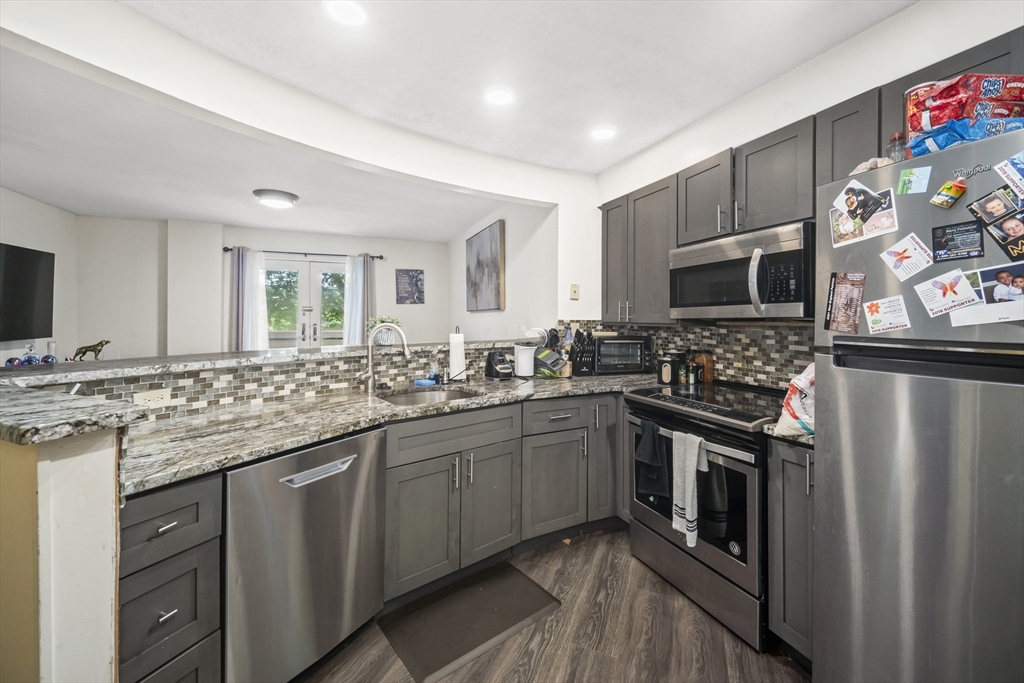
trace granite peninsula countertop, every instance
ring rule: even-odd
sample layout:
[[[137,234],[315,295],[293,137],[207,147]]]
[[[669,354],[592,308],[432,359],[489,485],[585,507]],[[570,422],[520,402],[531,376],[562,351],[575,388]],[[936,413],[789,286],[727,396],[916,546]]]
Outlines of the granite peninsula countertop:
[[[371,398],[361,393],[340,393],[324,396],[234,407],[189,417],[143,423],[129,427],[120,469],[122,494],[129,495],[285,451],[372,427],[410,419],[532,400],[606,393],[620,393],[657,384],[654,374],[527,380],[475,380],[465,384],[450,385],[445,389],[462,389],[472,395],[464,399],[418,406],[396,406],[378,397]]]
[[[4,386],[0,386],[0,439],[20,445],[35,444],[93,431],[118,428],[147,419],[149,410],[146,406],[133,404],[123,401],[113,401],[98,397],[75,396],[59,392]]]

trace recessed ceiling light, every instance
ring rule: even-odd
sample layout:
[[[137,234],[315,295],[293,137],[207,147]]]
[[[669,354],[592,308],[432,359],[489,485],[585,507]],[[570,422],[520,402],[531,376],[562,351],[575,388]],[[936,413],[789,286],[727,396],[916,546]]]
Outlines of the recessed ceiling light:
[[[591,137],[598,140],[606,140],[615,137],[616,131],[613,127],[604,126],[594,129],[591,133]]]
[[[509,89],[502,86],[493,86],[486,91],[485,96],[486,101],[492,104],[502,105],[511,103],[514,99],[514,93]]]
[[[366,19],[366,13],[358,4],[349,0],[327,0],[325,3],[329,14],[337,21],[343,24],[351,26],[356,26],[365,23]]]
[[[260,204],[277,209],[281,209],[292,208],[299,198],[296,194],[283,191],[268,189],[258,189],[253,192]]]

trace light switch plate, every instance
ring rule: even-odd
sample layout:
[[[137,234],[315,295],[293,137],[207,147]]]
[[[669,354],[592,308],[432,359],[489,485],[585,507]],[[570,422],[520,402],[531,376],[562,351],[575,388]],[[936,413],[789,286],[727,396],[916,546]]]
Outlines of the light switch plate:
[[[134,404],[141,404],[153,408],[166,406],[170,404],[171,391],[169,387],[145,392],[138,392],[132,395],[132,400]]]
[[[579,286],[578,284],[570,284],[570,300],[579,300],[580,295]]]

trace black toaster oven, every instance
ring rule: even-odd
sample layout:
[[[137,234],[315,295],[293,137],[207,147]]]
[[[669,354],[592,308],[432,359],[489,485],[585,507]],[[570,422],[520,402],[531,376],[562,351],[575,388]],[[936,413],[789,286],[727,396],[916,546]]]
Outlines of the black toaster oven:
[[[654,371],[653,347],[653,340],[651,336],[618,336],[614,337],[595,337],[595,351],[594,374],[604,374],[645,373]]]

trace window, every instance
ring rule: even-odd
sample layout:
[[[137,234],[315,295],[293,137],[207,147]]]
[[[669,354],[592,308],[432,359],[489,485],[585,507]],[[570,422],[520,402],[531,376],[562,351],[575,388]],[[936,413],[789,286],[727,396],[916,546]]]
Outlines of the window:
[[[266,286],[269,338],[270,348],[319,348],[342,345],[343,341],[346,268],[343,262],[310,261],[302,259],[266,259]]]

